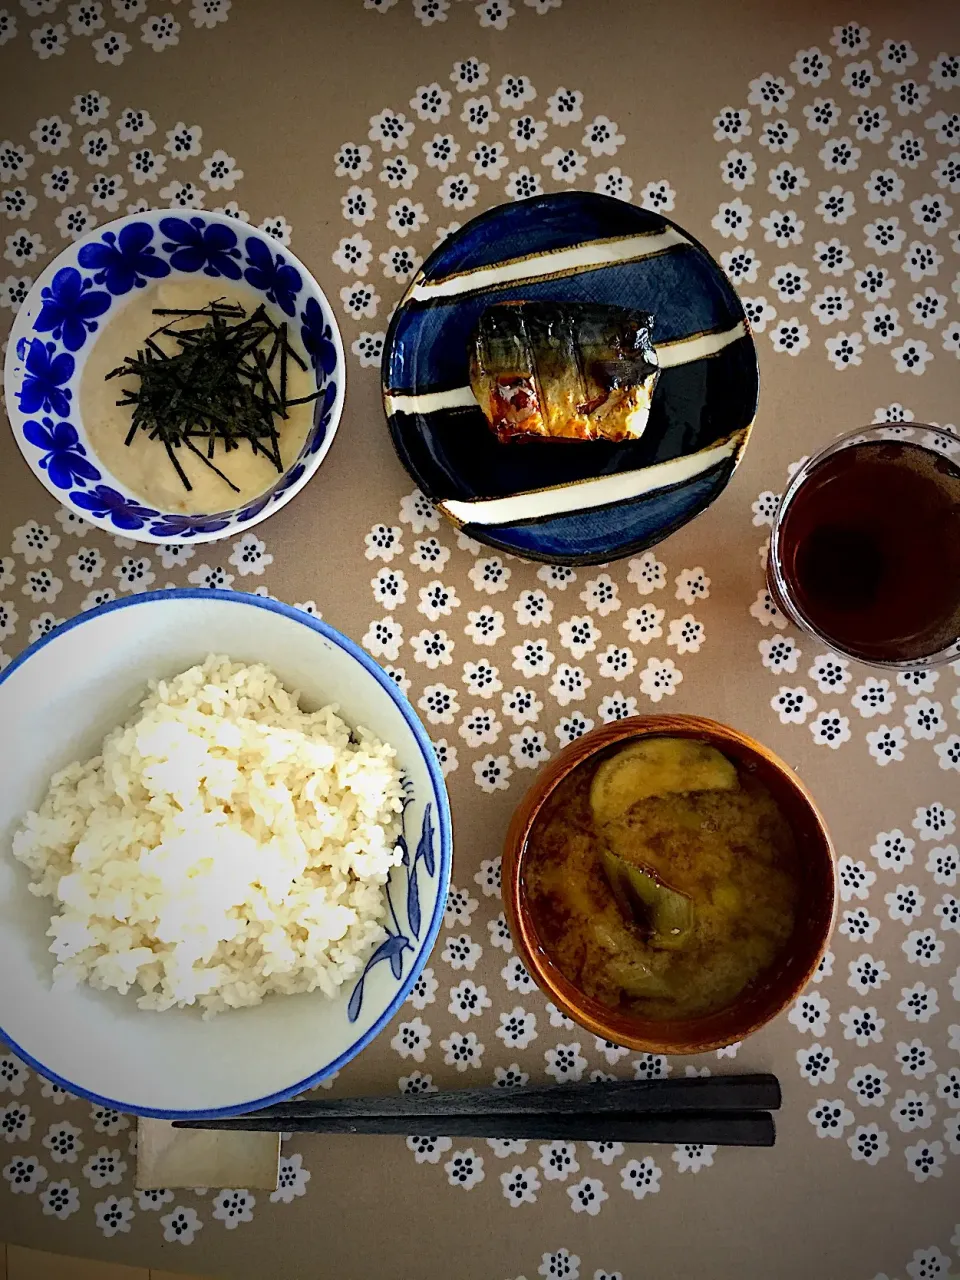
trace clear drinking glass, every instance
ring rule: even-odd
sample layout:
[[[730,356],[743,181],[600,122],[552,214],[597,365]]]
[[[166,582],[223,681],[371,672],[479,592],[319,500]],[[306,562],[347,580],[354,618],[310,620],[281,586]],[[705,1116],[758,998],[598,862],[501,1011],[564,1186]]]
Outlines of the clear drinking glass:
[[[842,436],[799,467],[782,498],[774,520],[767,566],[768,588],[775,603],[788,618],[839,653],[871,665],[901,669],[933,666],[960,657],[960,437],[936,427],[913,423],[876,425]]]

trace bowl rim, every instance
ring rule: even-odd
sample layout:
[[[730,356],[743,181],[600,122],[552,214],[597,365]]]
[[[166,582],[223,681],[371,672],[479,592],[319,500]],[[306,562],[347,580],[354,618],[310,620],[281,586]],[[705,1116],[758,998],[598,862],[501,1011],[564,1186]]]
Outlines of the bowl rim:
[[[259,228],[213,210],[157,207],[134,214],[126,214],[97,225],[60,250],[41,271],[13,319],[9,334],[3,373],[3,387],[10,429],[18,448],[31,473],[58,502],[90,524],[114,536],[121,535],[137,542],[153,546],[177,540],[196,545],[238,536],[278,512],[301,491],[318,470],[332,445],[341,421],[345,401],[347,374],[346,359],[336,314],[326,294],[311,271],[289,247]],[[229,520],[224,528],[177,537],[147,533],[147,527],[131,530],[117,528],[108,518],[96,516],[72,503],[68,490],[58,489],[24,448],[23,425],[31,415],[22,414],[16,397],[14,367],[19,343],[33,332],[26,318],[29,304],[37,305],[42,290],[48,287],[59,270],[74,264],[78,249],[109,232],[117,233],[125,226],[144,220],[157,227],[161,218],[178,217],[187,221],[193,216],[230,227],[238,237],[244,234],[256,236],[273,251],[280,252],[303,275],[305,286],[321,305],[336,352],[336,393],[323,443],[316,453],[304,458],[304,471],[297,481],[283,489],[253,515],[242,521]],[[78,403],[75,425],[84,426]],[[137,501],[141,500],[125,485],[119,486]],[[198,519],[221,513],[195,513]],[[123,299],[143,292],[134,288]],[[239,509],[261,500],[253,497]],[[204,273],[180,272],[186,277]],[[158,509],[158,515],[180,514],[164,512]]]
[[[632,716],[597,727],[567,745],[544,768],[527,791],[511,818],[502,853],[501,888],[504,909],[520,958],[537,985],[566,1014],[591,1033],[637,1051],[678,1056],[710,1051],[735,1043],[763,1027],[780,1015],[808,984],[826,952],[835,927],[838,907],[836,851],[824,818],[808,788],[784,760],[749,735],[719,721],[694,715],[668,713]],[[560,970],[538,940],[521,883],[521,870],[530,830],[548,797],[572,770],[598,752],[628,739],[670,735],[705,738],[714,746],[735,745],[757,756],[774,769],[786,782],[810,812],[820,837],[819,852],[827,857],[831,866],[829,918],[811,963],[790,986],[789,994],[762,1016],[753,1019],[733,1036],[695,1034],[703,1019],[689,1019],[690,1033],[659,1041],[648,1035],[625,1035],[584,1005],[588,999]],[[665,1025],[682,1026],[680,1022]]]
[[[452,863],[452,820],[447,789],[433,745],[413,707],[398,686],[360,646],[326,622],[281,601],[242,592],[202,588],[179,588],[141,593],[125,599],[112,601],[70,618],[24,649],[0,674],[0,687],[39,650],[87,621],[126,608],[167,599],[201,599],[257,607],[280,615],[314,630],[355,659],[395,703],[420,750],[431,784],[436,810],[439,841],[437,896],[431,920],[422,938],[419,953],[389,1003],[367,1031],[320,1070],[303,1079],[263,1097],[248,1102],[214,1109],[171,1111],[115,1100],[82,1088],[42,1064],[0,1028],[0,1034],[15,1054],[43,1077],[84,1098],[124,1113],[169,1120],[203,1117],[227,1117],[241,1115],[290,1098],[309,1089],[344,1066],[378,1036],[402,1006],[428,960],[436,942],[444,916]]]

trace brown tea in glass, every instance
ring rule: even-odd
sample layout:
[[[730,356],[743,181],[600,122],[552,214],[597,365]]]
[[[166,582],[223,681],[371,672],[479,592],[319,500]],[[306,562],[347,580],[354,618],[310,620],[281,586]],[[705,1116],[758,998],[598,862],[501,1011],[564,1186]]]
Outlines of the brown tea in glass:
[[[781,611],[841,653],[869,664],[904,668],[933,665],[960,655],[960,441],[945,430],[913,424],[909,427],[877,426],[842,437],[800,467],[783,497],[774,522],[767,572],[770,593]]]

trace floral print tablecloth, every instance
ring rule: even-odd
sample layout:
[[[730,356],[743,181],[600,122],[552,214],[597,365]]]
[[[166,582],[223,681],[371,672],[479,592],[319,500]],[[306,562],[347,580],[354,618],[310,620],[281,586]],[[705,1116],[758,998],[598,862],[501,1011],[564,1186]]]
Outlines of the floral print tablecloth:
[[[683,0],[659,10],[607,0],[154,0],[9,0],[0,11],[0,324],[5,330],[37,273],[62,244],[119,213],[159,205],[218,208],[293,245],[338,308],[350,365],[347,409],[331,456],[293,505],[235,542],[149,548],[101,533],[61,508],[30,478],[9,436],[0,436],[0,663],[74,613],[133,591],[183,584],[267,592],[325,617],[361,642],[410,696],[431,732],[449,784],[457,829],[453,882],[440,941],[405,1008],[378,1041],[328,1086],[344,1093],[772,1068],[786,1098],[774,1151],[418,1139],[300,1139],[284,1142],[279,1189],[271,1195],[240,1188],[134,1192],[135,1123],[64,1093],[0,1049],[0,1235],[17,1242],[126,1262],[240,1276],[461,1277],[465,1280],[769,1275],[849,1280],[960,1275],[960,861],[960,666],[893,677],[853,665],[789,627],[763,590],[765,542],[778,494],[800,460],[841,431],[875,419],[896,436],[925,439],[923,422],[956,430],[960,345],[960,16],[946,6],[871,5],[864,22],[823,2],[772,21],[759,0],[724,8]],[[390,311],[427,252],[467,217],[498,202],[570,187],[591,188],[667,212],[710,246],[742,294],[757,336],[763,387],[755,435],[733,484],[713,509],[649,554],[592,570],[537,566],[490,553],[444,524],[394,460],[379,403],[376,375]],[[815,980],[787,1014],[747,1043],[700,1058],[670,1061],[593,1039],[542,998],[515,954],[499,903],[499,847],[509,814],[540,762],[600,720],[665,708],[718,716],[762,738],[795,766],[819,798],[837,839],[842,900],[837,934]]]

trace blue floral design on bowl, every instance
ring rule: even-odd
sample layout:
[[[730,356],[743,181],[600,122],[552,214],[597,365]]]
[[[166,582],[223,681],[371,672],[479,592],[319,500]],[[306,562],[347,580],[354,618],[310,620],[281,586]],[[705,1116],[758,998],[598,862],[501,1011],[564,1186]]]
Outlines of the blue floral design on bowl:
[[[404,789],[403,831],[397,842],[402,851],[403,882],[398,872],[391,872],[387,888],[390,921],[385,925],[387,936],[370,957],[352,991],[347,1010],[349,1020],[354,1023],[360,1015],[367,976],[378,965],[388,960],[393,977],[398,980],[402,977],[406,963],[406,952],[415,955],[422,928],[421,891],[418,870],[421,863],[426,876],[431,879],[435,876],[437,863],[435,842],[437,835],[431,802],[424,807],[419,837],[412,855],[407,835],[407,810],[412,797],[412,786],[406,779]],[[401,912],[407,925],[401,925]],[[401,901],[400,910],[397,905],[398,897]]]
[[[146,223],[135,222],[121,227],[118,233],[108,230],[102,232],[102,238],[92,243],[83,244],[78,253],[78,260],[81,266],[94,271],[93,283],[105,285],[111,294],[118,295],[127,293],[135,287],[142,288],[152,279],[161,279],[170,275],[171,265],[158,255],[151,243],[154,237],[154,229]]]
[[[75,358],[66,352],[57,353],[57,348],[54,342],[45,343],[40,337],[29,341],[21,339],[20,354],[24,362],[25,371],[18,393],[20,411],[25,414],[45,413],[64,418],[69,416],[72,392],[67,388],[75,368]]]
[[[248,237],[246,241],[247,267],[243,274],[247,283],[264,294],[269,301],[274,302],[289,316],[295,315],[297,299],[302,287],[301,277],[297,269],[285,261],[282,254],[274,251],[262,238]]]
[[[54,340],[61,341],[68,351],[78,351],[85,343],[89,334],[97,331],[97,320],[111,307],[111,296],[107,293],[93,289],[93,279],[82,277],[75,267],[66,267],[55,272],[49,286],[40,288],[41,308],[32,329],[39,333],[50,333]],[[29,295],[24,305],[31,300]]]
[[[167,240],[162,248],[171,254],[170,263],[174,269],[186,272],[202,271],[212,277],[224,276],[232,280],[240,280],[242,271],[238,264],[241,254],[237,247],[238,239],[233,229],[218,223],[208,224],[201,215],[189,218],[169,217],[161,220],[160,228]]]
[[[301,338],[315,368],[321,369],[325,376],[330,376],[337,366],[337,349],[333,339],[331,326],[315,298],[310,298],[301,314]]]
[[[85,448],[80,444],[78,432],[70,423],[62,420],[54,422],[50,417],[43,417],[40,421],[30,420],[24,424],[24,437],[43,452],[38,464],[47,474],[52,484],[58,489],[68,489],[74,485],[83,487],[86,483],[101,480],[101,473],[87,458]]]
[[[328,429],[334,420],[334,412],[336,401],[336,393],[335,384],[328,382],[323,395],[320,399],[313,438],[307,444],[306,449],[311,453],[317,453],[324,445]]]
[[[106,485],[101,485],[87,492],[73,492],[69,495],[72,502],[86,518],[92,516],[101,521],[109,520],[115,528],[128,532],[140,531],[151,518],[158,516],[158,512]]]
[[[15,440],[32,471],[60,501],[96,526],[146,542],[202,542],[234,536],[273,513],[298,493],[321,465],[338,426],[344,399],[345,360],[334,313],[318,284],[294,254],[267,233],[215,212],[157,210],[124,217],[98,228],[63,251],[42,273],[13,321],[4,372],[6,400]],[[310,360],[321,392],[315,403],[313,427],[297,459],[266,493],[241,507],[208,514],[159,511],[123,485],[96,456],[80,414],[79,390],[85,364],[100,332],[133,293],[172,276],[198,273],[244,283],[291,319]]]
[[[205,517],[197,515],[167,514],[162,516],[150,526],[150,533],[160,540],[178,542],[196,540],[205,534],[216,533],[227,528],[230,523],[229,517],[217,516]],[[251,513],[249,508],[239,514],[239,519],[247,523],[251,518]]]

